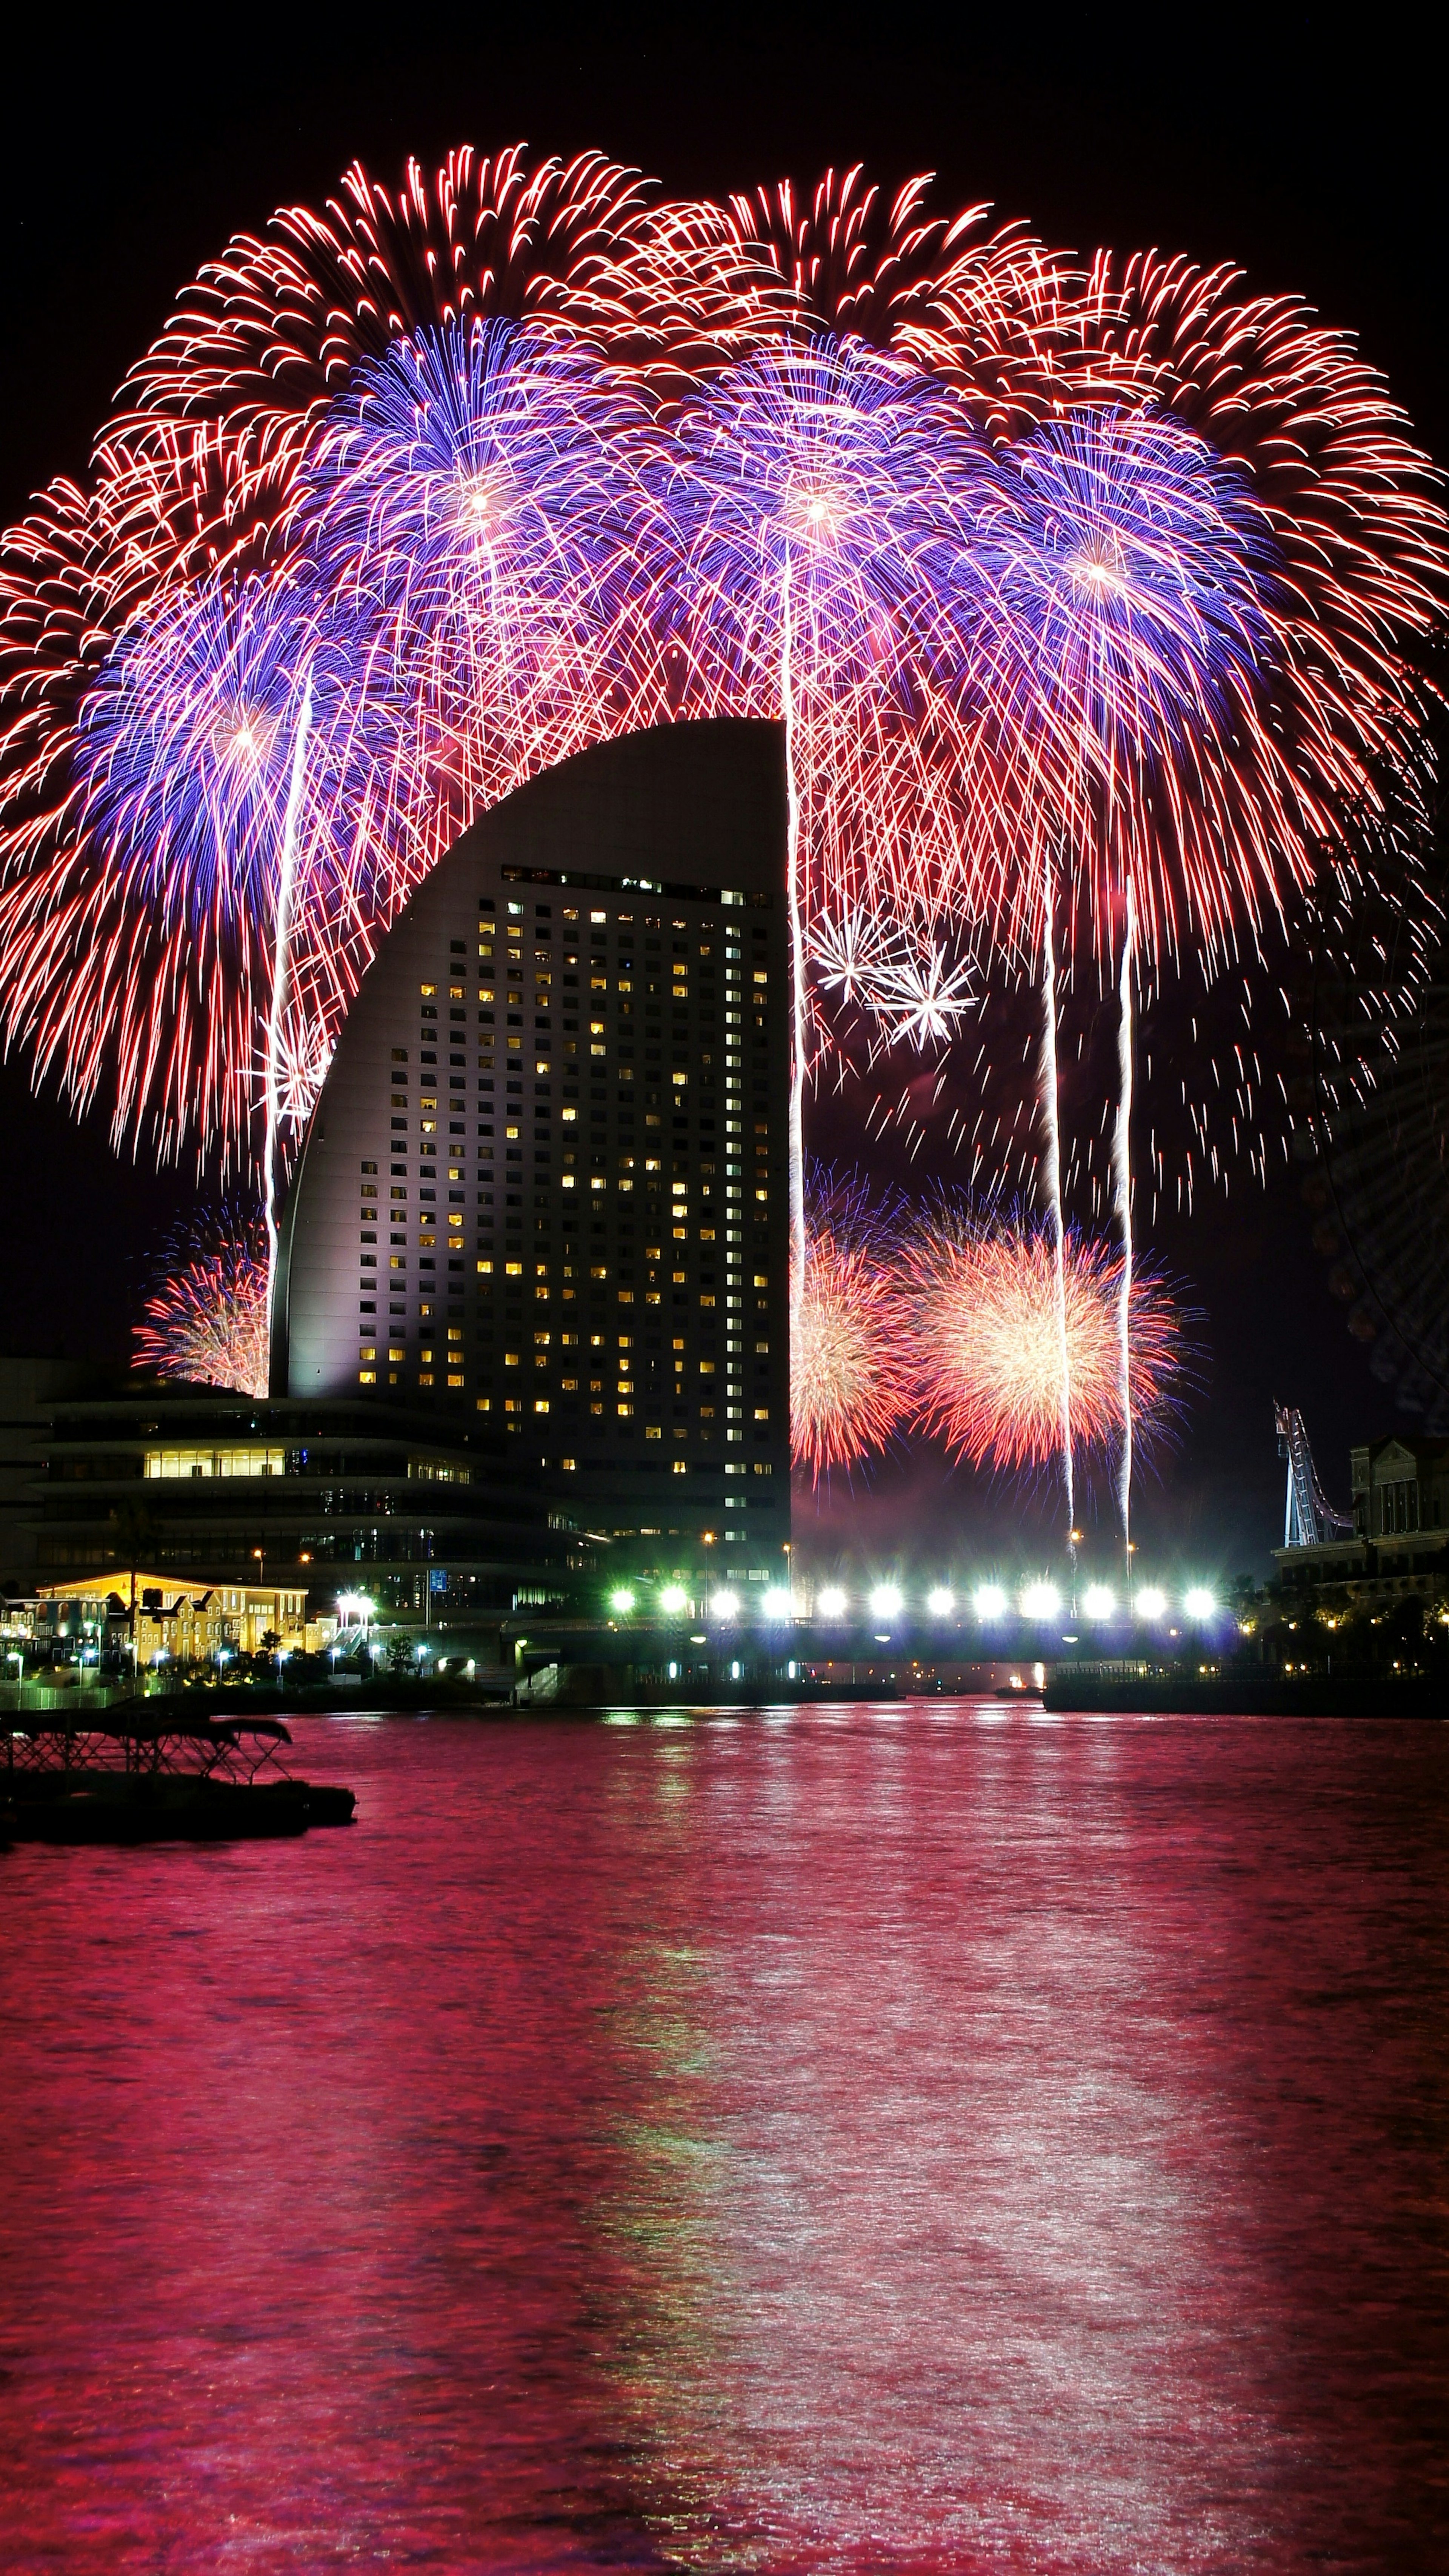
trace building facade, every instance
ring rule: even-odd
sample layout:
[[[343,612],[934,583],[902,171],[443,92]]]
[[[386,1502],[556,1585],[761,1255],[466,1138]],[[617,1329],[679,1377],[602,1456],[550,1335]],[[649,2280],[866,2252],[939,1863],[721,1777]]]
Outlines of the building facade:
[[[532,1488],[579,1525],[691,1561],[709,1534],[720,1574],[778,1573],[789,1538],[786,807],[782,729],[772,724],[722,722],[664,727],[596,748],[533,780],[470,829],[412,899],[362,982],[313,1113],[287,1212],[272,1332],[273,1397],[411,1409],[491,1460],[503,1494]]]
[[[151,1665],[213,1662],[263,1651],[265,1640],[277,1640],[284,1652],[317,1651],[330,1641],[335,1622],[307,1620],[307,1586],[211,1585],[179,1582],[152,1569],[130,1568],[40,1588],[35,1607],[32,1642],[43,1660],[52,1663],[67,1659],[141,1669]]]
[[[564,1506],[549,1503],[536,1478],[509,1478],[493,1438],[450,1436],[446,1419],[406,1401],[260,1399],[133,1381],[124,1394],[54,1405],[30,1508],[37,1588],[114,1589],[123,1573],[140,1563],[165,1591],[272,1594],[280,1584],[292,1608],[305,1597],[312,1614],[332,1611],[339,1593],[362,1593],[390,1618],[452,1626],[492,1623],[521,1607],[560,1607],[596,1593],[601,1550]]]

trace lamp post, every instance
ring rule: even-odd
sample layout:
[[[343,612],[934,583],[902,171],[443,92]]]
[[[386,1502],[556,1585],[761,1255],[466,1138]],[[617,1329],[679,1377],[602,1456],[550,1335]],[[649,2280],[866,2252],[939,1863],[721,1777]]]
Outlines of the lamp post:
[[[702,1533],[702,1544],[706,1552],[703,1573],[703,1610],[706,1629],[708,1624],[709,1610],[709,1576],[710,1560],[708,1552],[715,1543],[715,1532],[707,1530]]]

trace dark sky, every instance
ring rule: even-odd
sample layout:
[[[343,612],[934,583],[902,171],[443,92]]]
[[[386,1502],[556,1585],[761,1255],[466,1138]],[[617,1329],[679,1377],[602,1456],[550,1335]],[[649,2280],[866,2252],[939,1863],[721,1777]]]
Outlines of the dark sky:
[[[1066,25],[1039,9],[685,13],[669,20],[607,7],[591,10],[337,10],[127,11],[109,22],[35,11],[7,50],[8,127],[0,178],[6,398],[0,409],[0,506],[8,519],[52,472],[79,473],[116,381],[165,317],[174,288],[236,228],[261,226],[277,201],[325,195],[353,155],[392,177],[409,151],[433,161],[455,142],[600,149],[652,171],[672,190],[711,193],[861,159],[888,180],[934,169],[946,201],[990,199],[1061,246],[1146,245],[1244,263],[1255,285],[1299,288],[1331,319],[1355,327],[1438,457],[1445,457],[1441,70],[1421,52],[1421,12],[1380,6],[1342,43],[1338,13],[1080,10]],[[1344,1496],[1347,1440],[1390,1427],[1394,1417],[1331,1298],[1292,1184],[1162,1233],[1157,1245],[1205,1308],[1209,1388],[1179,1459],[1142,1508],[1162,1549],[1225,1571],[1264,1563],[1282,1507],[1269,1404],[1274,1392],[1303,1404],[1330,1490]],[[0,1079],[16,1255],[1,1272],[0,1349],[125,1350],[143,1261],[190,1190],[114,1159],[102,1130],[80,1131],[9,1066]],[[1022,1515],[1018,1500],[919,1468],[886,1473],[865,1516],[882,1550],[944,1511],[1007,1535]]]

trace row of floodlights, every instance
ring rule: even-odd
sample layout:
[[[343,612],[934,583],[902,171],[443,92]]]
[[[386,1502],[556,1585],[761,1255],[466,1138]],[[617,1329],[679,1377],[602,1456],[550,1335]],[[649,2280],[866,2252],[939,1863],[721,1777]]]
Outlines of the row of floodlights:
[[[1061,1592],[1049,1581],[1034,1581],[1023,1586],[1014,1605],[1024,1619],[1045,1620],[1057,1618],[1064,1608]],[[1013,1605],[1005,1587],[989,1583],[977,1587],[970,1604],[978,1621],[989,1622],[1009,1615]],[[1097,1583],[1086,1588],[1081,1605],[1083,1616],[1095,1622],[1117,1617],[1120,1605],[1113,1590]],[[1153,1622],[1167,1615],[1172,1606],[1164,1590],[1145,1586],[1134,1595],[1130,1609],[1136,1618]],[[871,1617],[885,1621],[899,1615],[905,1603],[900,1588],[883,1584],[869,1592],[867,1603]],[[786,1620],[798,1614],[794,1596],[782,1587],[771,1587],[761,1596],[761,1614],[768,1620]],[[1201,1622],[1215,1616],[1218,1605],[1210,1589],[1193,1585],[1183,1596],[1181,1607],[1187,1618]],[[850,1606],[844,1589],[826,1586],[815,1597],[815,1616],[830,1619],[845,1616]],[[681,1615],[690,1608],[690,1596],[677,1583],[661,1588],[656,1605],[664,1615]],[[728,1621],[741,1615],[742,1598],[730,1589],[714,1591],[709,1604],[714,1617]],[[951,1615],[957,1606],[955,1593],[939,1586],[927,1593],[925,1607],[935,1619]],[[617,1616],[627,1616],[639,1606],[635,1591],[623,1586],[610,1593],[609,1606]]]

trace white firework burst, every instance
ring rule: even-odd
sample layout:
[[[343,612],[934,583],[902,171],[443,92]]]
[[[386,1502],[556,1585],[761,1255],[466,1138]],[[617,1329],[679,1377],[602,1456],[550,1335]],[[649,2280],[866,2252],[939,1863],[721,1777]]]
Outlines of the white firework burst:
[[[943,949],[912,937],[898,925],[857,907],[837,922],[822,918],[813,929],[806,947],[824,989],[844,1002],[855,1002],[872,1017],[885,1044],[910,1043],[922,1052],[929,1044],[949,1042],[965,1014],[975,1007],[974,970],[969,963],[952,965]]]
[[[279,1034],[277,1066],[278,1107],[281,1119],[296,1130],[306,1126],[330,1065],[333,1050],[331,1040],[313,1025],[290,1019]],[[267,1062],[264,1043],[255,1061],[253,1070],[259,1101],[265,1097]]]

